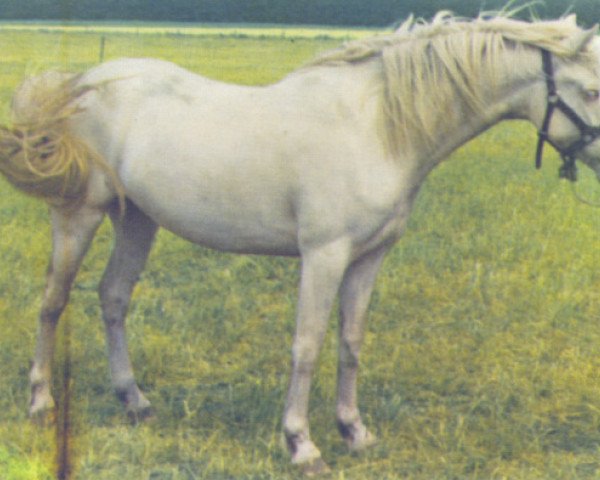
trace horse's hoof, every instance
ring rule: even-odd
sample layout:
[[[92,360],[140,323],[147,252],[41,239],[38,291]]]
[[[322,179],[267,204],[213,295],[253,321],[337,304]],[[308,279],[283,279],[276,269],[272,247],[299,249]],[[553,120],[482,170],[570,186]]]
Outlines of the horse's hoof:
[[[55,409],[44,409],[42,410],[30,411],[29,416],[31,423],[36,426],[40,428],[47,428],[56,425],[56,414]]]
[[[347,446],[351,452],[359,452],[374,446],[378,441],[377,437],[370,432],[360,420],[351,424],[346,424],[339,422],[338,425],[339,430]]]
[[[348,449],[352,452],[360,452],[370,448],[374,446],[378,443],[378,438],[367,430],[366,430],[363,435],[347,440]]]
[[[330,469],[323,459],[319,457],[315,459],[300,465],[301,470],[304,477],[311,478],[323,476],[327,475],[331,473]]]
[[[127,416],[129,421],[133,426],[137,425],[141,423],[146,423],[156,418],[155,409],[151,406],[149,406],[144,408],[136,410],[127,410]]]

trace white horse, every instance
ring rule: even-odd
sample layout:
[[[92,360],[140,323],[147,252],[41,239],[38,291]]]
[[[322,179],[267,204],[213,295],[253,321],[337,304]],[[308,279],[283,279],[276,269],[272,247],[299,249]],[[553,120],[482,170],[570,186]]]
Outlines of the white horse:
[[[40,317],[39,334],[31,376],[31,415],[39,415],[55,406],[49,389],[55,330],[80,263],[105,213],[111,217],[115,233],[114,249],[99,287],[114,389],[133,417],[144,417],[151,405],[136,384],[126,345],[124,319],[134,285],[142,270],[159,225],[193,242],[224,251],[301,257],[301,277],[290,382],[282,425],[293,462],[313,474],[327,469],[309,434],[308,410],[310,383],[336,294],[340,296],[340,336],[336,416],[341,434],[352,451],[373,445],[375,438],[362,422],[357,403],[357,371],[368,303],[383,256],[402,235],[417,192],[427,174],[451,152],[492,125],[506,119],[528,119],[540,130],[540,148],[547,139],[564,155],[563,175],[573,177],[576,157],[600,174],[600,43],[595,39],[596,29],[578,29],[574,18],[532,23],[501,17],[463,21],[443,14],[429,24],[409,21],[393,34],[349,43],[324,55],[275,84],[264,87],[233,86],[203,78],[167,62],[148,59],[127,59],[108,62],[77,76],[46,74],[26,81],[14,95],[14,125],[2,129],[0,140],[0,170],[18,187],[50,203],[54,247]]]

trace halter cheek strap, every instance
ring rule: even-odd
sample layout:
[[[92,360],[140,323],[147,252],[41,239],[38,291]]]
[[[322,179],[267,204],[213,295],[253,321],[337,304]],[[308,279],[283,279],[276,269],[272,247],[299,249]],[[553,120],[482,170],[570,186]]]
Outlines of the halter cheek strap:
[[[538,133],[538,139],[535,164],[537,169],[541,168],[544,143],[548,142],[559,152],[564,164],[560,167],[559,174],[560,178],[564,178],[573,181],[577,181],[577,175],[576,158],[579,152],[600,137],[600,126],[590,126],[561,98],[556,86],[552,56],[548,50],[541,49],[543,71],[546,77],[547,97],[547,104],[545,116],[540,130]],[[549,138],[549,129],[552,117],[556,109],[560,110],[580,131],[581,137],[566,148],[560,147]]]
[[[547,104],[545,116],[542,125],[541,129],[538,133],[538,140],[536,152],[536,159],[535,163],[536,169],[540,169],[542,165],[543,149],[545,142],[550,141],[548,132],[550,124],[558,99],[558,94],[554,78],[552,59],[550,53],[546,50],[542,50],[542,65],[546,80],[547,94]]]

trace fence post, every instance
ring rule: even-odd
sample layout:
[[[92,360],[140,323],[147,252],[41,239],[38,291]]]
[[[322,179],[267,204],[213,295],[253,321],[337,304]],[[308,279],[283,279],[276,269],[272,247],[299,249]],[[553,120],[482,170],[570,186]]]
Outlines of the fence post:
[[[104,61],[105,49],[106,38],[103,34],[100,40],[99,62],[100,63],[102,63]]]

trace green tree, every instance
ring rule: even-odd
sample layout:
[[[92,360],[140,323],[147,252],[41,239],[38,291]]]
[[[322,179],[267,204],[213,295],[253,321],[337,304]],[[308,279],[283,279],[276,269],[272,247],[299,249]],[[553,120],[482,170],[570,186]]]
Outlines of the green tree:
[[[507,0],[372,0],[368,2],[363,0],[142,0],[0,0],[0,19],[43,19],[134,20],[209,22],[237,22],[348,25],[367,25],[388,26],[405,18],[410,14],[428,19],[440,10],[450,10],[459,16],[473,17],[484,11],[503,9]],[[600,21],[600,0],[547,0],[532,7],[540,18],[555,18],[569,12],[577,13],[580,21],[585,26]],[[511,8],[528,4],[530,0],[519,0],[510,4]],[[526,8],[520,15],[527,18],[531,16],[530,8]]]

